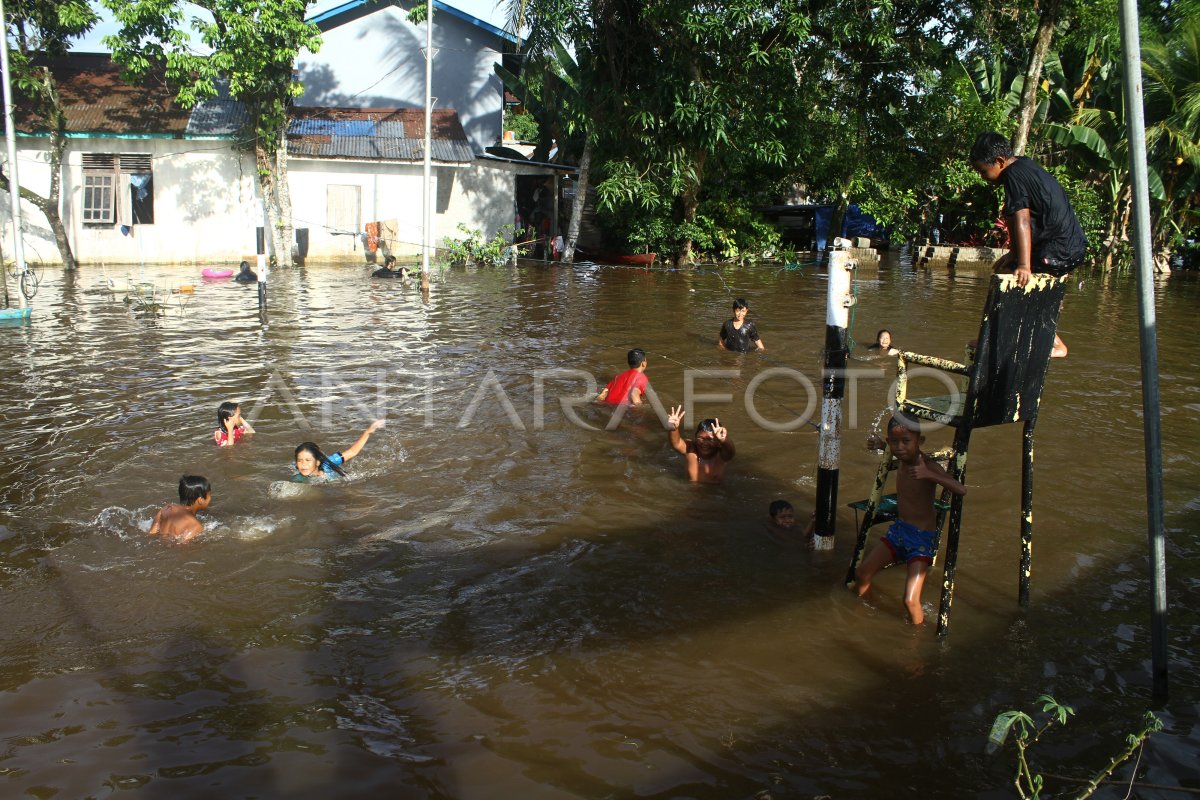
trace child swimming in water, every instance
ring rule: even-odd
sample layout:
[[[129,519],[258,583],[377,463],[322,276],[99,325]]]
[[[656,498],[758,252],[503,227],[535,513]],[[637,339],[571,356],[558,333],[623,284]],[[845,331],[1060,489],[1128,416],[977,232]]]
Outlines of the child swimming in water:
[[[649,385],[648,379],[644,374],[649,364],[644,350],[634,348],[627,353],[627,362],[630,368],[610,381],[595,399],[595,401],[618,405],[624,403],[632,405],[640,405],[644,394]]]
[[[246,435],[251,435],[256,432],[242,417],[239,404],[228,401],[220,404],[217,414],[218,425],[214,432],[214,441],[220,446],[231,446],[242,439]]]
[[[717,483],[722,481],[725,470],[726,463],[734,458],[735,449],[726,429],[721,426],[718,419],[705,419],[698,424],[694,440],[685,440],[680,437],[678,427],[685,414],[683,406],[672,408],[668,417],[670,428],[668,437],[670,445],[679,453],[685,455],[687,472],[690,482]]]
[[[765,526],[768,537],[777,544],[784,545],[811,545],[815,527],[815,510],[811,516],[807,525],[801,533],[796,529],[794,507],[787,500],[779,499],[769,504],[768,511],[769,518]]]
[[[314,442],[304,442],[295,449],[295,466],[298,474],[292,479],[296,481],[306,481],[316,478],[330,479],[346,475],[341,466],[357,456],[372,434],[384,425],[385,421],[381,419],[373,422],[350,447],[343,451],[326,456]]]
[[[868,352],[874,355],[898,355],[899,351],[892,346],[892,336],[889,330],[882,329],[878,331],[875,343],[868,347]]]
[[[201,476],[185,475],[180,478],[178,489],[180,504],[169,504],[157,512],[149,530],[150,535],[160,535],[180,543],[186,543],[203,532],[203,526],[196,516],[196,512],[206,509],[211,501],[211,488],[207,479]]]
[[[904,603],[914,625],[924,622],[921,594],[925,577],[934,557],[936,511],[934,506],[935,490],[940,486],[959,496],[966,495],[966,487],[920,450],[924,437],[916,420],[896,415],[889,420],[887,431],[887,444],[899,462],[896,479],[898,512],[896,520],[855,571],[855,583],[858,596],[863,597],[870,593],[872,577],[881,569],[893,563],[907,562],[907,578],[904,593]]]

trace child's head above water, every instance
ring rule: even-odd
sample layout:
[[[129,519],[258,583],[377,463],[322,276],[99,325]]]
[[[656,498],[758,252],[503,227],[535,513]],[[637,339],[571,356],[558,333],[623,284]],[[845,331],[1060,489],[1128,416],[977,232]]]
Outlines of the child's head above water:
[[[239,415],[240,413],[240,405],[235,402],[227,401],[220,404],[217,413],[217,429],[224,431],[226,421]]]
[[[627,355],[627,362],[630,367],[635,369],[641,366],[647,360],[645,352],[637,347],[629,351]]]
[[[788,528],[793,527],[795,520],[793,507],[787,500],[779,499],[770,503],[768,510],[771,519],[777,526]]]
[[[180,479],[178,487],[179,498],[182,505],[191,506],[210,497],[211,489],[209,481],[202,476],[188,475],[183,475]],[[207,501],[201,507],[207,506]]]
[[[738,298],[733,301],[732,308],[733,311],[736,312],[743,309],[748,310],[748,304],[746,300],[742,298]]]
[[[892,338],[891,332],[887,329],[882,329],[878,331],[875,342],[875,346],[882,349],[891,348]]]
[[[332,462],[320,449],[318,445],[312,442],[304,442],[296,448],[294,455],[296,468],[300,475],[307,477],[319,476],[327,468],[342,476],[346,474],[342,468]]]

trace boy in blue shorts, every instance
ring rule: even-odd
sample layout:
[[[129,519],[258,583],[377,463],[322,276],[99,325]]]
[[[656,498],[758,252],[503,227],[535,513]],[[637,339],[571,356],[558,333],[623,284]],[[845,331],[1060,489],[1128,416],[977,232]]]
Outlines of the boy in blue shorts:
[[[917,421],[897,414],[890,419],[887,429],[887,442],[892,454],[900,462],[897,471],[897,519],[854,573],[857,595],[864,598],[870,592],[872,579],[879,570],[894,563],[905,562],[908,568],[903,602],[914,625],[925,621],[921,598],[925,577],[934,557],[936,514],[934,503],[936,489],[940,486],[959,496],[966,495],[966,487],[920,450],[924,439]]]

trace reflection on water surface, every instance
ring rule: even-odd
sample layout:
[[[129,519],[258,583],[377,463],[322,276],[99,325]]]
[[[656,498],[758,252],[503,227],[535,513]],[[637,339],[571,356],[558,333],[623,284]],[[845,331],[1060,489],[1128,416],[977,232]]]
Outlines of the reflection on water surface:
[[[819,272],[766,266],[684,272],[524,266],[492,272],[444,272],[425,305],[413,286],[367,281],[364,269],[319,267],[272,273],[270,328],[258,325],[254,287],[202,282],[183,310],[147,318],[100,291],[100,270],[49,274],[29,326],[0,329],[0,367],[8,387],[0,415],[0,547],[5,618],[0,630],[1,773],[10,795],[81,797],[134,788],[138,796],[689,797],[1000,797],[1011,780],[1011,758],[982,754],[993,715],[1049,691],[1080,714],[1041,750],[1045,771],[1078,775],[1108,763],[1149,702],[1148,598],[1134,286],[1089,278],[1069,293],[1061,325],[1072,356],[1052,366],[1038,430],[1033,608],[1017,609],[1019,430],[989,429],[975,434],[950,637],[902,623],[900,570],[881,574],[874,607],[842,589],[855,518],[842,512],[834,552],[782,551],[761,533],[769,500],[786,496],[806,518],[815,484],[816,437],[810,425],[771,431],[746,408],[747,386],[767,368],[816,378],[824,336],[824,281]],[[1197,354],[1189,343],[1199,289],[1186,274],[1159,288],[1171,588],[1172,702],[1140,768],[1146,782],[1196,788],[1196,559]],[[900,347],[957,358],[975,333],[987,276],[963,270],[955,279],[888,263],[862,273],[853,335],[865,344],[887,326]],[[634,410],[611,432],[606,410],[570,404],[623,369],[627,349],[647,349],[651,384],[664,406],[695,399],[691,421],[717,415],[739,448],[723,486],[690,486],[652,410]],[[842,501],[866,496],[875,464],[860,443],[887,400],[888,365],[862,361],[841,470]],[[207,475],[215,489],[202,542],[166,547],[144,533],[183,472]],[[340,482],[307,486],[289,483],[293,447],[312,439],[328,452],[349,446],[372,417],[388,417]],[[804,384],[782,373],[757,385],[753,410],[777,427],[798,419],[807,402]],[[762,355],[718,352],[715,335],[736,296],[746,297],[768,348]],[[218,403],[238,400],[259,433],[233,449],[211,444]],[[181,267],[145,273],[163,286],[191,281]]]

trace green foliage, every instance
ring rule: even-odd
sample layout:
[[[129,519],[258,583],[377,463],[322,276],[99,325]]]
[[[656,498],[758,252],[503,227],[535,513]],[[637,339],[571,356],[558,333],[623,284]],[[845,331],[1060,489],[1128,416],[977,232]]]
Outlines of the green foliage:
[[[491,266],[501,266],[511,258],[516,227],[510,224],[502,226],[491,239],[485,239],[481,230],[471,228],[460,222],[457,229],[466,236],[457,239],[449,237],[445,238],[439,253],[449,264],[479,264]]]
[[[162,64],[168,80],[177,90],[178,101],[186,109],[218,94],[218,81],[227,79],[231,96],[246,104],[258,150],[272,155],[279,146],[291,101],[302,94],[302,86],[293,79],[294,64],[300,51],[316,52],[321,42],[318,28],[305,20],[309,0],[204,0],[194,3],[210,13],[211,17],[193,16],[186,22],[196,37],[213,52],[207,56],[195,52],[184,29],[186,4],[172,0],[100,0],[122,26],[120,34],[105,37],[104,43],[112,49],[114,59],[136,78],[144,76]]]
[[[1030,715],[1017,709],[1000,713],[995,719],[988,737],[987,750],[990,754],[1004,746],[1010,735],[1017,752],[1017,769],[1013,784],[1019,796],[1025,800],[1040,800],[1045,787],[1043,776],[1034,772],[1029,762],[1029,751],[1049,729],[1056,725],[1062,728],[1075,713],[1074,708],[1062,704],[1048,694],[1042,694],[1036,700],[1046,718],[1041,725]],[[1126,737],[1126,749],[1113,758],[1108,765],[1094,776],[1082,793],[1076,795],[1077,800],[1091,796],[1099,785],[1122,763],[1130,758],[1151,734],[1162,729],[1162,722],[1150,712],[1146,712],[1141,730]]]
[[[30,100],[38,104],[42,114],[53,114],[58,103],[57,94],[50,71],[44,64],[34,64],[35,57],[42,54],[52,57],[60,57],[66,54],[73,40],[85,35],[96,24],[98,17],[87,0],[20,0],[6,3],[4,24],[6,39],[9,43],[9,62],[13,85]]]
[[[534,142],[538,140],[539,134],[539,124],[532,114],[526,113],[513,113],[507,108],[504,113],[503,129],[507,131],[512,130],[517,141],[526,142]]]
[[[1048,170],[1062,185],[1078,218],[1089,245],[1089,249],[1093,254],[1098,251],[1106,235],[1107,219],[1104,200],[1094,184],[1086,180],[1075,177],[1067,166],[1063,165],[1051,166]]]

